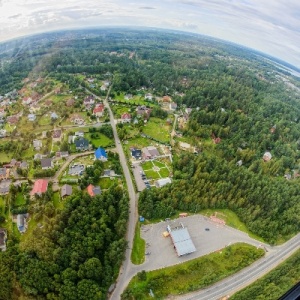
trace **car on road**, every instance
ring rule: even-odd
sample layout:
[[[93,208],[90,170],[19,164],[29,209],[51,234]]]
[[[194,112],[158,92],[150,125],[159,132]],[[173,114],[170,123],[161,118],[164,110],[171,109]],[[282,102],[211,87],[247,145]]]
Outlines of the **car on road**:
[[[210,229],[209,228],[205,228],[205,231],[210,231]]]

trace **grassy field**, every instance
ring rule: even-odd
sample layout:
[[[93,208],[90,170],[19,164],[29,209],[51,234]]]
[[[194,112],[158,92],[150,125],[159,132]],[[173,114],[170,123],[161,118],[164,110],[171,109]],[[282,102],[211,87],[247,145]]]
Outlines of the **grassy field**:
[[[212,253],[208,255],[180,264],[170,267],[158,270],[147,272],[142,277],[139,273],[130,281],[129,285],[123,294],[124,300],[135,299],[143,300],[148,299],[153,299],[149,294],[149,290],[152,290],[155,299],[163,299],[167,297],[186,293],[206,287],[222,279],[235,273],[249,265],[264,255],[264,251],[248,244],[238,243],[225,248],[221,251]]]
[[[60,194],[59,192],[55,192],[53,195],[53,203],[54,207],[60,210],[63,208],[63,200],[61,200]]]
[[[26,204],[26,201],[23,194],[21,193],[17,193],[16,198],[14,205],[17,206],[21,206]]]
[[[36,152],[33,147],[33,146],[30,147],[26,149],[26,150],[21,153],[22,158],[24,159],[29,158],[33,158],[33,157]]]
[[[145,240],[141,238],[140,233],[140,222],[138,221],[136,225],[135,234],[133,244],[133,248],[131,254],[131,259],[132,263],[137,265],[143,263],[145,259]]]
[[[230,299],[234,300],[253,299],[278,299],[296,284],[299,282],[300,274],[300,249],[295,254],[290,257],[284,262],[270,272],[266,275],[252,284],[240,291],[230,297]]]
[[[134,138],[127,141],[127,144],[124,144],[124,147],[127,151],[129,155],[130,158],[130,148],[133,147],[140,149],[144,147],[146,147],[150,145],[151,144],[149,140],[146,138],[140,136],[135,138]]]
[[[146,125],[143,129],[143,131],[145,134],[150,136],[158,140],[163,143],[169,143],[170,141],[170,132],[172,128],[172,125],[168,125],[166,124],[166,120],[164,120],[157,118],[150,118],[150,119]],[[159,127],[159,131],[158,129]]]
[[[47,115],[43,115],[40,119],[39,117],[38,124],[42,126],[51,125],[51,121],[50,114],[45,114]]]
[[[207,209],[199,212],[201,214],[206,216],[210,216],[217,212],[217,217],[226,221],[226,225],[227,225],[242,231],[246,233],[251,237],[255,239],[263,242],[264,240],[260,237],[256,235],[249,231],[245,224],[241,222],[236,214],[232,211],[228,209],[217,209],[213,210],[211,209]]]
[[[107,189],[111,187],[115,182],[117,182],[118,179],[116,178],[112,179],[108,178],[100,178],[99,182],[98,183],[102,190],[103,189]]]
[[[142,167],[147,178],[156,179],[168,177],[171,171],[171,170],[167,164],[161,161],[148,161],[146,162],[141,164]]]
[[[100,133],[96,133],[98,137],[99,138],[91,138],[91,133],[86,133],[85,135],[85,139],[86,137],[94,147],[102,147],[104,148],[110,146],[114,144],[114,140],[109,138],[104,135]]]

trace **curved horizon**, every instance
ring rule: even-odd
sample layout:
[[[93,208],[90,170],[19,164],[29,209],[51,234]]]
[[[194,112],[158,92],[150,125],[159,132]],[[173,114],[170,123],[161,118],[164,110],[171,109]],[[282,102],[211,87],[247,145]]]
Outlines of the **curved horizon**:
[[[300,65],[300,3],[295,0],[284,1],[280,0],[273,1],[272,6],[257,0],[216,0],[212,1],[198,0],[144,0],[140,2],[127,2],[123,0],[111,0],[99,3],[95,3],[90,0],[85,1],[79,0],[68,0],[63,3],[57,0],[48,1],[44,0],[0,0],[0,41],[4,42],[16,38],[37,34],[55,31],[66,30],[88,29],[92,27],[132,27],[181,31],[204,35],[234,43],[263,53],[288,63],[299,69]]]

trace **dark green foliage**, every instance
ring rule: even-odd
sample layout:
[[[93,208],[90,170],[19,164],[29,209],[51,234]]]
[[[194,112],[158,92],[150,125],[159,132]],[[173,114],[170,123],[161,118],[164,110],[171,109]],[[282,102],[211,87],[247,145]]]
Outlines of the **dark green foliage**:
[[[175,213],[175,210],[188,211],[193,212],[208,208],[228,208],[234,211],[247,226],[251,231],[261,236],[272,244],[280,239],[289,237],[299,231],[300,225],[298,216],[300,211],[298,182],[289,182],[284,179],[277,179],[253,173],[245,168],[237,167],[234,162],[229,163],[224,159],[209,155],[204,154],[195,157],[192,155],[182,155],[179,159],[174,161],[174,183],[158,190],[153,189],[143,191],[140,195],[139,202],[140,214],[148,218],[165,218]]]
[[[106,292],[116,276],[123,258],[126,245],[124,237],[124,230],[120,231],[116,224],[126,223],[128,212],[128,200],[121,188],[115,186],[100,196],[92,198],[85,194],[80,193],[70,197],[63,211],[49,224],[42,229],[38,229],[26,249],[20,253],[16,262],[17,277],[26,295],[49,297],[54,295],[60,299],[105,299]]]

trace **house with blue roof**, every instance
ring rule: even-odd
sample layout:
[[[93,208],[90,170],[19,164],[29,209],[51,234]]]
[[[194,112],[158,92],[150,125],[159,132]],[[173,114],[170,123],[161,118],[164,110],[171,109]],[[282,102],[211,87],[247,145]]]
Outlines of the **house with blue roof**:
[[[107,154],[104,148],[99,147],[95,152],[95,154],[94,152],[95,158],[96,160],[107,161],[108,157],[107,159]]]

